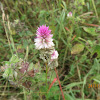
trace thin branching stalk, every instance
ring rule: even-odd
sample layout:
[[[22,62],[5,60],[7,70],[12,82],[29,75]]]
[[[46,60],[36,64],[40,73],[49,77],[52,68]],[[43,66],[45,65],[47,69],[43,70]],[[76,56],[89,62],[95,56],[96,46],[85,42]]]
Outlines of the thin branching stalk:
[[[59,82],[60,89],[62,94],[63,100],[65,100],[65,99],[62,89],[61,85],[58,74],[57,73],[56,67],[55,70],[58,82]]]

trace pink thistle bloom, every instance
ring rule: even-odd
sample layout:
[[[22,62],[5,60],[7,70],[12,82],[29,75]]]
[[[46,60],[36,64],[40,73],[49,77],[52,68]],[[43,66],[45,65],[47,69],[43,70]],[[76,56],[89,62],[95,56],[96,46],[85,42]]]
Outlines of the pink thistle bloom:
[[[72,12],[69,12],[67,15],[67,17],[72,17]]]
[[[51,56],[51,60],[57,59],[59,54],[58,53],[56,50],[54,50]]]
[[[36,39],[34,40],[36,48],[36,49],[40,49],[49,48],[53,46],[54,46],[53,39],[52,40],[53,35],[51,34],[51,30],[49,30],[49,25],[47,28],[46,25],[41,25],[43,26],[38,27],[36,35],[37,35]]]

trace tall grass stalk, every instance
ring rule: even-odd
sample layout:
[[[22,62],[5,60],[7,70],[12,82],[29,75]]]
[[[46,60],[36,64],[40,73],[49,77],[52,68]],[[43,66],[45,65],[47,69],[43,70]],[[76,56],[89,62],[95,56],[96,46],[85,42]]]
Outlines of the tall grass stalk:
[[[92,0],[92,2],[96,15],[97,19],[99,20],[98,14],[96,8],[94,1],[95,0]]]
[[[1,4],[2,16],[3,23],[6,35],[8,42],[11,53],[13,56],[13,52],[11,48],[11,45],[8,33],[5,23],[5,19],[7,19],[4,12],[3,7],[3,5]]]

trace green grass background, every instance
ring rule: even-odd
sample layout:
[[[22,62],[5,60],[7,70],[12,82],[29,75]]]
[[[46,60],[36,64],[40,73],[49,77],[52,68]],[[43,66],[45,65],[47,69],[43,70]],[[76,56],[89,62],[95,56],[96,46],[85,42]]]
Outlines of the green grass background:
[[[100,82],[100,25],[100,0],[0,0],[0,8],[2,3],[5,12],[5,16],[9,16],[9,22],[11,22],[12,23],[10,31],[9,31],[5,29],[2,17],[2,10],[0,10],[0,66],[3,66],[3,61],[8,61],[11,57],[11,56],[17,52],[20,58],[25,58],[27,47],[28,46],[29,51],[27,56],[27,60],[31,63],[31,62],[36,63],[38,62],[39,54],[39,52],[35,49],[34,42],[35,34],[37,29],[40,25],[44,25],[46,24],[52,31],[54,41],[56,50],[58,50],[59,56],[58,62],[59,64],[58,68],[58,72],[63,90],[66,100],[100,100],[100,90],[98,87],[94,87],[88,88],[90,83],[91,84],[99,84]],[[48,94],[42,93],[41,94],[41,90],[42,92],[46,90],[46,86],[42,86],[37,89],[33,91],[29,91],[24,89],[17,88],[11,88],[10,84],[3,79],[2,77],[2,73],[0,73],[1,77],[0,80],[0,98],[4,100],[13,100],[14,96],[17,100],[52,100],[62,100],[61,92],[60,91],[59,86],[55,84],[55,86],[51,88],[50,92]],[[67,15],[70,12],[72,12],[72,17],[68,18]],[[44,79],[46,75],[42,76],[43,80]],[[5,19],[5,24],[7,23],[7,19]],[[8,33],[8,39],[7,37],[6,30]],[[41,79],[41,77],[39,77],[37,81]],[[17,22],[21,22],[20,23],[16,25]],[[37,87],[38,87],[40,83],[38,83]],[[36,92],[38,93],[33,93]]]

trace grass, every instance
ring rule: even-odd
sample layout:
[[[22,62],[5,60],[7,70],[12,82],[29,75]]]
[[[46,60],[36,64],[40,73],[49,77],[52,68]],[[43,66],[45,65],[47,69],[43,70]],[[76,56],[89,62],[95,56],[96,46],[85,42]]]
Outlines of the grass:
[[[55,70],[49,70],[49,72],[45,71],[45,68],[42,60],[39,59],[39,51],[35,50],[34,42],[35,34],[38,26],[46,24],[52,31],[54,41],[56,50],[59,52],[59,57],[58,61],[59,65],[57,69],[61,84],[64,94],[66,100],[99,100],[99,87],[89,87],[90,84],[100,84],[100,34],[99,36],[100,30],[100,7],[99,9],[100,4],[100,0],[65,0],[26,0],[28,1],[23,0],[17,1],[19,0],[1,0],[0,3],[0,60],[0,68],[6,64],[4,63],[9,63],[9,61],[14,54],[18,55],[18,58],[21,58],[30,63],[30,64],[38,69],[37,66],[41,66],[41,74],[36,76],[35,78],[31,78],[27,77],[27,81],[32,81],[31,85],[32,85],[31,89],[26,88],[22,86],[17,87],[10,84],[10,82],[2,77],[3,72],[0,70],[0,100],[5,98],[9,100],[16,98],[19,100],[63,100],[61,93],[58,82],[56,81],[48,93],[47,92],[50,84],[56,76]],[[72,12],[72,17],[67,17],[68,12]],[[23,75],[22,82],[24,82],[25,78]],[[28,85],[25,83],[23,84],[27,87]],[[1,5],[1,4],[3,5],[3,10]]]

